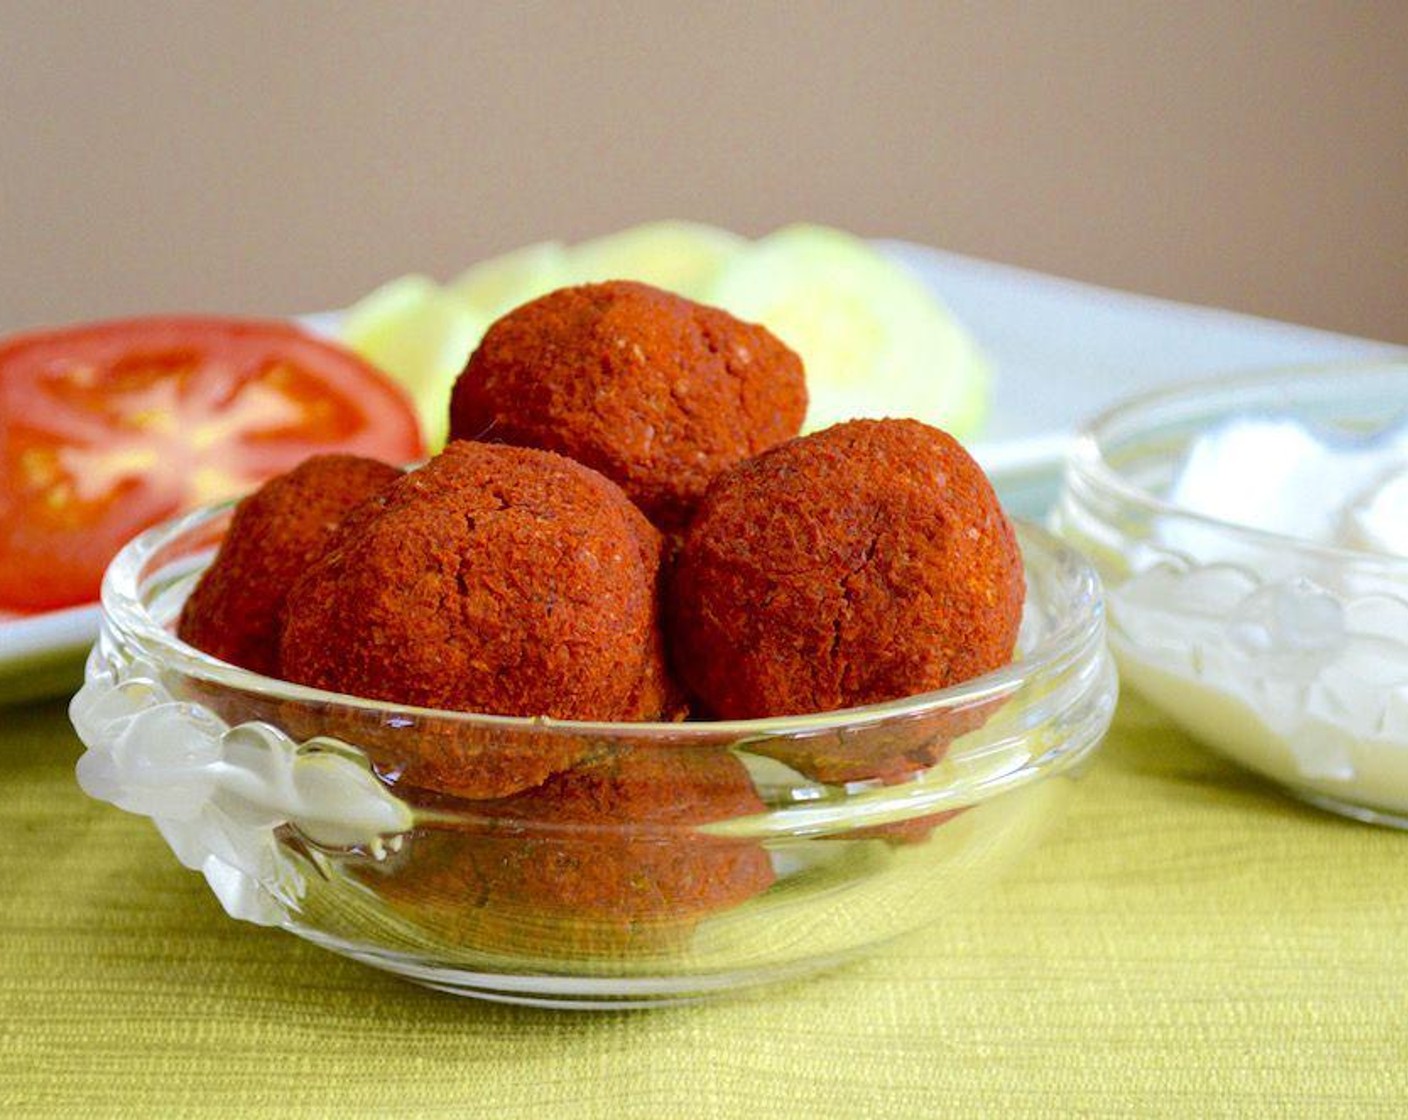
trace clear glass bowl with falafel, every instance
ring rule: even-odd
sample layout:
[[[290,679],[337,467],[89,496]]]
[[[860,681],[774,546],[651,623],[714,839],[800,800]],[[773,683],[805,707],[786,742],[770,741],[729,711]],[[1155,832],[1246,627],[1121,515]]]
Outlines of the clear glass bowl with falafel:
[[[642,284],[604,283],[553,293],[504,316],[470,359],[453,396],[447,450],[408,472],[348,455],[311,460],[232,507],[209,508],[141,535],[115,561],[104,584],[104,627],[72,716],[87,749],[78,776],[90,794],[153,818],[183,864],[201,871],[232,916],[282,928],[412,980],[466,994],[556,1005],[645,1003],[703,995],[827,966],[936,921],[1035,843],[1108,724],[1115,699],[1097,580],[1081,558],[1036,528],[1010,523],[983,473],[953,438],[913,420],[853,421],[799,438],[806,396],[800,361],[763,329]]]

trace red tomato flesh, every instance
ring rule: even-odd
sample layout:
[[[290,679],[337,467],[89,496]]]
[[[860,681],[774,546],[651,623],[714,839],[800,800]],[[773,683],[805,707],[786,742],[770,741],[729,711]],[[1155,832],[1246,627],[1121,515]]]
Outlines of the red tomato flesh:
[[[195,505],[241,495],[313,454],[337,450],[403,464],[424,456],[423,441],[410,402],[385,375],[353,354],[287,323],[198,317],[161,317],[102,323],[21,335],[0,343],[0,610],[38,611],[96,600],[103,570],[122,544],[144,528]]]

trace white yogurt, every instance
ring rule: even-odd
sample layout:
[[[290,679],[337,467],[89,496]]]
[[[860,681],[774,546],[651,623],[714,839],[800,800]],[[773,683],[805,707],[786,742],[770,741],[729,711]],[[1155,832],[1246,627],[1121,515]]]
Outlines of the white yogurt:
[[[1408,467],[1401,466],[1390,470],[1373,482],[1346,507],[1337,538],[1348,547],[1408,557]]]
[[[1250,418],[1230,422],[1196,440],[1168,499],[1187,510],[1220,520],[1320,543],[1408,556],[1408,424],[1363,441],[1322,439],[1293,420]]]
[[[1318,557],[1186,521],[1161,523],[1138,572],[1109,594],[1112,638],[1125,678],[1191,732],[1234,759],[1288,786],[1353,804],[1408,815],[1408,567]],[[1247,418],[1212,431],[1195,443],[1168,498],[1194,513],[1300,539],[1392,557],[1408,557],[1408,426],[1362,441],[1321,438],[1293,421]]]

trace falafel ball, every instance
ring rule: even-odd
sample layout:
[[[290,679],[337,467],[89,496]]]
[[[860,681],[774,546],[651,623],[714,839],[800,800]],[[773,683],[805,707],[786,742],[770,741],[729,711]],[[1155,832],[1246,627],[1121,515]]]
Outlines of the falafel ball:
[[[331,541],[328,549],[288,591],[279,653],[282,674],[296,683],[409,705],[504,715],[590,720],[658,718],[659,688],[649,683],[663,678],[657,626],[657,577],[661,540],[612,483],[580,463],[540,450],[460,442],[387,488]]]
[[[742,763],[725,748],[606,744],[595,755],[514,797],[475,803],[459,828],[418,833],[389,864],[366,867],[381,894],[419,924],[456,943],[497,951],[554,957],[662,950],[688,935],[702,918],[737,905],[772,885],[775,875],[767,852],[755,841],[707,834],[698,825],[757,814],[765,809]]]
[[[289,586],[320,555],[347,513],[403,474],[399,469],[373,459],[349,455],[315,455],[290,471],[271,480],[237,504],[217,555],[184,605],[178,624],[178,637],[216,658],[264,675],[278,675],[278,620]]]
[[[1011,660],[1025,594],[1022,561],[1013,530],[982,470],[950,435],[911,419],[846,422],[779,447],[732,468],[711,487],[683,541],[672,579],[670,631],[675,668],[683,683],[719,718],[749,718],[819,712],[886,701],[953,685],[997,668]]]
[[[801,359],[764,327],[741,322],[725,312],[638,282],[613,281],[558,290],[515,309],[490,327],[455,386],[450,405],[450,438],[498,442],[554,450],[588,465],[615,481],[655,524],[668,532],[683,527],[712,479],[728,467],[798,434],[807,402]]]

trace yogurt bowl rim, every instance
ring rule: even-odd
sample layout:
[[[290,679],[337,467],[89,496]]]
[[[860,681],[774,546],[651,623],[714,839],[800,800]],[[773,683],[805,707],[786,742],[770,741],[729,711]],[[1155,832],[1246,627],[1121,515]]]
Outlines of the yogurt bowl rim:
[[[1369,565],[1408,575],[1408,558],[1370,550],[1321,543],[1305,537],[1258,528],[1201,513],[1161,497],[1135,483],[1111,463],[1103,449],[1112,428],[1125,423],[1133,434],[1147,429],[1136,422],[1162,407],[1180,404],[1190,405],[1241,390],[1265,389],[1315,378],[1401,376],[1408,383],[1408,353],[1402,359],[1339,363],[1302,364],[1198,378],[1126,398],[1094,415],[1079,427],[1069,445],[1066,461],[1067,486],[1074,476],[1115,499],[1161,517],[1175,517],[1259,546],[1289,547],[1308,557],[1360,566]],[[1231,419],[1233,411],[1219,413],[1222,419]],[[1408,422],[1408,403],[1402,416]]]

